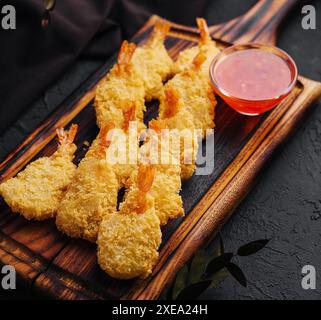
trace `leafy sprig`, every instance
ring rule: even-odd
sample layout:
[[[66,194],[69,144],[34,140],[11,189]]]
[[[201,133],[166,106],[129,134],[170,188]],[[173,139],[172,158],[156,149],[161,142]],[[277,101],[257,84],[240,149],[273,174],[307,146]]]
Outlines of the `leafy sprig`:
[[[219,236],[219,245],[213,252],[208,255],[204,249],[199,250],[188,263],[183,266],[178,273],[172,286],[162,294],[161,298],[171,300],[189,300],[197,298],[208,289],[213,288],[217,286],[230,275],[241,285],[245,287],[247,286],[247,279],[242,269],[231,260],[236,256],[243,257],[248,256],[256,253],[262,249],[268,244],[269,240],[266,239],[253,241],[241,246],[235,253],[231,252],[225,252],[225,247],[220,233]]]

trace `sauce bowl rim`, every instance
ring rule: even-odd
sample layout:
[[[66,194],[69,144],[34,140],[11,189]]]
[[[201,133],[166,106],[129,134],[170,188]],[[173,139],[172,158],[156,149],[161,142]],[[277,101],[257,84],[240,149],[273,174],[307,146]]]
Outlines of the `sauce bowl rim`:
[[[242,44],[236,44],[228,47],[221,51],[212,61],[210,65],[209,72],[211,83],[216,89],[219,92],[226,97],[242,102],[246,102],[265,103],[269,101],[279,100],[288,95],[292,90],[296,84],[298,79],[298,69],[296,64],[294,60],[288,53],[281,49],[275,46],[271,45],[261,44],[253,42]],[[288,87],[278,96],[272,98],[264,99],[246,99],[235,96],[228,93],[225,89],[220,86],[216,80],[215,75],[215,67],[218,62],[226,56],[232,53],[238,51],[247,50],[249,49],[258,49],[263,51],[272,53],[278,56],[284,60],[287,64],[287,65],[291,64],[290,69],[294,71],[294,75],[292,80]]]

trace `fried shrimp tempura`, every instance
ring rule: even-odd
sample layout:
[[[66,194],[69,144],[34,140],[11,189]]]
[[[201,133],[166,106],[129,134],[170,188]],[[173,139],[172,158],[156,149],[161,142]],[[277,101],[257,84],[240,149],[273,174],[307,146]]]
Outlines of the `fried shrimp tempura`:
[[[97,118],[97,123],[100,128],[109,123],[114,123],[116,128],[123,128],[124,124],[126,121],[126,109],[130,103],[135,103],[135,117],[139,124],[139,131],[145,128],[143,121],[143,114],[145,110],[145,93],[144,84],[135,70],[132,61],[132,57],[136,49],[136,45],[135,44],[124,41],[119,52],[117,63],[107,75],[103,82],[98,87],[96,91],[96,95],[94,104]]]
[[[165,85],[165,95],[160,103],[159,110],[159,116],[157,120],[159,127],[175,130],[176,134],[172,138],[178,137],[178,140],[173,144],[173,148],[179,144],[180,154],[181,176],[183,180],[189,179],[193,174],[195,170],[196,155],[198,148],[198,142],[199,138],[195,129],[193,115],[188,110],[184,104],[184,100],[181,96],[179,91],[172,86]]]
[[[206,60],[203,64],[201,70],[204,76],[209,77],[209,68],[212,60],[220,51],[215,42],[211,38],[205,19],[197,18],[196,20],[200,33],[200,40],[198,46],[194,46],[183,51],[179,54],[178,58],[174,64],[174,73],[176,74],[188,70],[192,67],[194,59],[200,51],[206,56]]]
[[[155,169],[149,165],[140,165],[136,184],[132,185],[129,190],[124,201],[120,207],[120,211],[105,215],[99,229],[98,240],[97,239],[98,249],[97,255],[99,265],[106,273],[115,278],[120,279],[129,279],[137,277],[146,278],[152,271],[158,257],[158,251],[161,241],[161,236],[160,222],[155,210],[153,197],[148,193],[153,183],[155,173]]]
[[[145,99],[148,101],[159,98],[162,92],[163,82],[167,80],[173,71],[173,62],[164,45],[164,41],[167,33],[169,32],[170,26],[167,22],[158,22],[155,26],[151,36],[145,44],[135,50],[132,61],[135,70],[139,76],[143,81],[145,89]]]
[[[107,161],[112,167],[115,173],[121,187],[123,187],[130,176],[132,172],[136,167],[137,161],[137,157],[139,146],[139,136],[138,132],[133,133],[132,131],[130,134],[130,125],[132,124],[137,125],[136,110],[136,104],[133,102],[123,109],[124,121],[122,128],[118,129],[117,133],[120,133],[120,135],[112,134],[112,140],[109,147],[106,152],[106,157]],[[135,131],[135,125],[134,128]]]
[[[59,145],[57,150],[52,156],[40,158],[30,164],[14,178],[8,180],[0,185],[0,193],[3,197],[5,201],[11,208],[13,212],[19,213],[27,219],[44,220],[55,216],[58,206],[62,198],[76,171],[76,166],[72,161],[77,148],[73,141],[77,132],[77,125],[72,125],[68,133],[61,129],[57,130],[59,141]]]
[[[142,145],[139,151],[139,155],[140,161],[147,159],[155,165],[156,171],[153,184],[150,190],[149,194],[154,197],[156,214],[158,215],[161,225],[167,224],[168,220],[179,217],[184,215],[184,212],[182,199],[179,193],[181,189],[181,170],[179,160],[179,151],[177,155],[172,153],[172,144],[176,142],[173,141],[171,136],[164,131],[161,133],[156,120],[152,120],[149,124],[149,128],[154,130],[157,134],[156,136],[151,135],[146,143]],[[127,183],[127,188],[137,183],[138,171],[136,167]]]
[[[106,162],[106,149],[109,144],[107,136],[109,130],[112,126],[101,128],[98,136],[79,165],[74,177],[58,209],[56,220],[56,224],[59,230],[70,236],[78,238],[83,238],[92,242],[96,241],[98,232],[98,228],[104,215],[108,214],[116,210],[117,204],[117,197],[119,188],[119,184],[115,174],[111,166]]]
[[[193,64],[191,68],[178,74],[166,83],[164,91],[173,90],[177,92],[180,100],[179,104],[182,104],[184,109],[190,113],[193,119],[194,128],[202,130],[202,138],[204,138],[206,134],[206,129],[214,129],[214,123],[215,107],[217,103],[207,76],[206,77],[202,76],[201,68],[206,62],[206,57],[203,52],[199,52],[193,60]],[[160,114],[166,112],[162,110],[168,109],[166,101],[160,103]]]

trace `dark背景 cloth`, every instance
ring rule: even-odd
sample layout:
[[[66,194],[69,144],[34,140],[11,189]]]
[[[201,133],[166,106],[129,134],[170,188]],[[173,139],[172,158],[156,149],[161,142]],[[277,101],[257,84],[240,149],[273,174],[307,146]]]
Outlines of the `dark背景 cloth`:
[[[44,11],[43,0],[8,0],[5,4],[12,4],[16,10],[16,30],[0,30],[0,42],[1,46],[0,57],[0,134],[37,98],[42,94],[44,90],[58,78],[80,56],[90,57],[91,59],[107,57],[117,50],[122,39],[127,39],[134,34],[143,23],[154,13],[177,22],[187,24],[194,24],[195,16],[202,15],[206,0],[194,0],[190,1],[182,0],[93,0],[88,1],[80,0],[56,0],[56,5],[53,12],[50,26],[46,29],[41,28],[41,22]]]

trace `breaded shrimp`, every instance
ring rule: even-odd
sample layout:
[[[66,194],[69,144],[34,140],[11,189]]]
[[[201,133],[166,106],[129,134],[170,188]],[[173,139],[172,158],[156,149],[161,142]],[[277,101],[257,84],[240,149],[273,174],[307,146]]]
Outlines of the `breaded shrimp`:
[[[72,161],[77,148],[73,141],[77,132],[77,125],[72,125],[68,133],[61,129],[57,130],[59,141],[59,145],[57,150],[51,157],[41,157],[30,164],[14,178],[8,180],[0,185],[0,192],[6,202],[11,208],[13,212],[19,213],[27,219],[44,220],[55,216],[59,204],[76,171],[76,166]]]
[[[132,58],[137,46],[135,44],[124,41],[119,52],[117,63],[107,75],[103,82],[98,86],[94,103],[95,109],[96,111],[97,123],[100,128],[109,123],[114,123],[116,128],[121,128],[124,126],[125,118],[125,111],[130,103],[135,103],[135,116],[139,124],[139,131],[145,128],[143,121],[143,114],[145,110],[145,91],[143,82],[133,67]]]
[[[99,266],[108,274],[113,277],[119,279],[129,279],[137,277],[146,278],[152,271],[158,257],[158,249],[161,243],[161,231],[159,218],[155,212],[153,197],[148,193],[153,183],[155,173],[155,169],[149,165],[140,165],[136,184],[131,186],[127,193],[124,201],[120,207],[120,211],[105,215],[99,229],[98,240],[97,239],[98,249],[97,253]]]
[[[176,130],[178,138],[177,144],[173,144],[173,148],[179,143],[180,152],[181,178],[184,180],[189,179],[193,174],[195,170],[196,154],[197,154],[199,137],[195,129],[193,115],[188,110],[184,104],[184,100],[174,86],[165,85],[165,94],[160,103],[159,112],[159,116],[157,120],[160,126],[170,129]]]
[[[191,68],[178,74],[166,83],[164,90],[173,90],[177,92],[180,100],[179,104],[183,105],[184,110],[188,111],[192,115],[194,127],[202,130],[202,137],[204,138],[206,133],[206,129],[214,129],[214,123],[215,107],[217,103],[208,78],[201,76],[202,71],[202,67],[206,61],[205,53],[201,52],[196,55],[193,61]],[[164,113],[163,109],[168,109],[166,102],[163,101],[160,105],[160,114]]]
[[[139,76],[143,81],[145,89],[145,99],[148,101],[154,99],[159,99],[162,92],[163,82],[167,80],[173,71],[173,62],[164,45],[164,41],[167,33],[169,32],[170,26],[167,22],[158,22],[155,26],[151,36],[145,44],[135,50],[132,61],[135,70]]]
[[[206,20],[201,18],[197,18],[196,20],[200,33],[200,40],[198,46],[194,46],[183,51],[179,54],[178,58],[174,64],[174,71],[176,74],[190,69],[192,67],[193,61],[197,54],[201,51],[206,56],[206,60],[203,64],[201,70],[203,75],[209,78],[209,68],[210,64],[213,59],[220,51],[215,42],[211,38],[207,25]]]
[[[147,159],[154,163],[156,170],[154,181],[149,193],[150,195],[154,197],[156,214],[158,215],[161,225],[167,224],[168,220],[179,217],[184,215],[184,212],[182,199],[179,193],[181,189],[181,172],[178,153],[178,160],[175,154],[172,153],[172,144],[176,141],[172,141],[170,135],[163,131],[161,132],[157,120],[152,120],[149,125],[149,128],[155,131],[156,136],[150,136],[148,141],[140,147],[140,160]],[[136,183],[137,183],[138,170],[135,169],[127,183],[127,187]],[[156,149],[152,146],[155,142]],[[166,163],[162,163],[162,161],[166,161]]]
[[[98,228],[104,215],[108,214],[116,210],[117,204],[117,197],[119,188],[119,184],[115,174],[111,166],[106,162],[106,149],[109,144],[107,137],[108,132],[113,126],[106,126],[101,128],[100,132],[96,140],[92,144],[85,157],[79,165],[75,175],[58,209],[56,220],[56,224],[59,230],[70,236],[78,238],[83,238],[92,242],[96,241],[98,232]]]
[[[136,137],[134,133],[130,133],[130,124],[137,124],[136,111],[136,104],[132,102],[127,107],[123,109],[124,122],[122,128],[118,128],[117,132],[122,136],[116,137],[116,132],[113,136],[110,146],[107,150],[106,155],[107,161],[112,167],[115,173],[121,187],[125,184],[127,180],[130,176],[132,172],[136,167],[137,163],[137,158],[139,146],[139,133]]]

